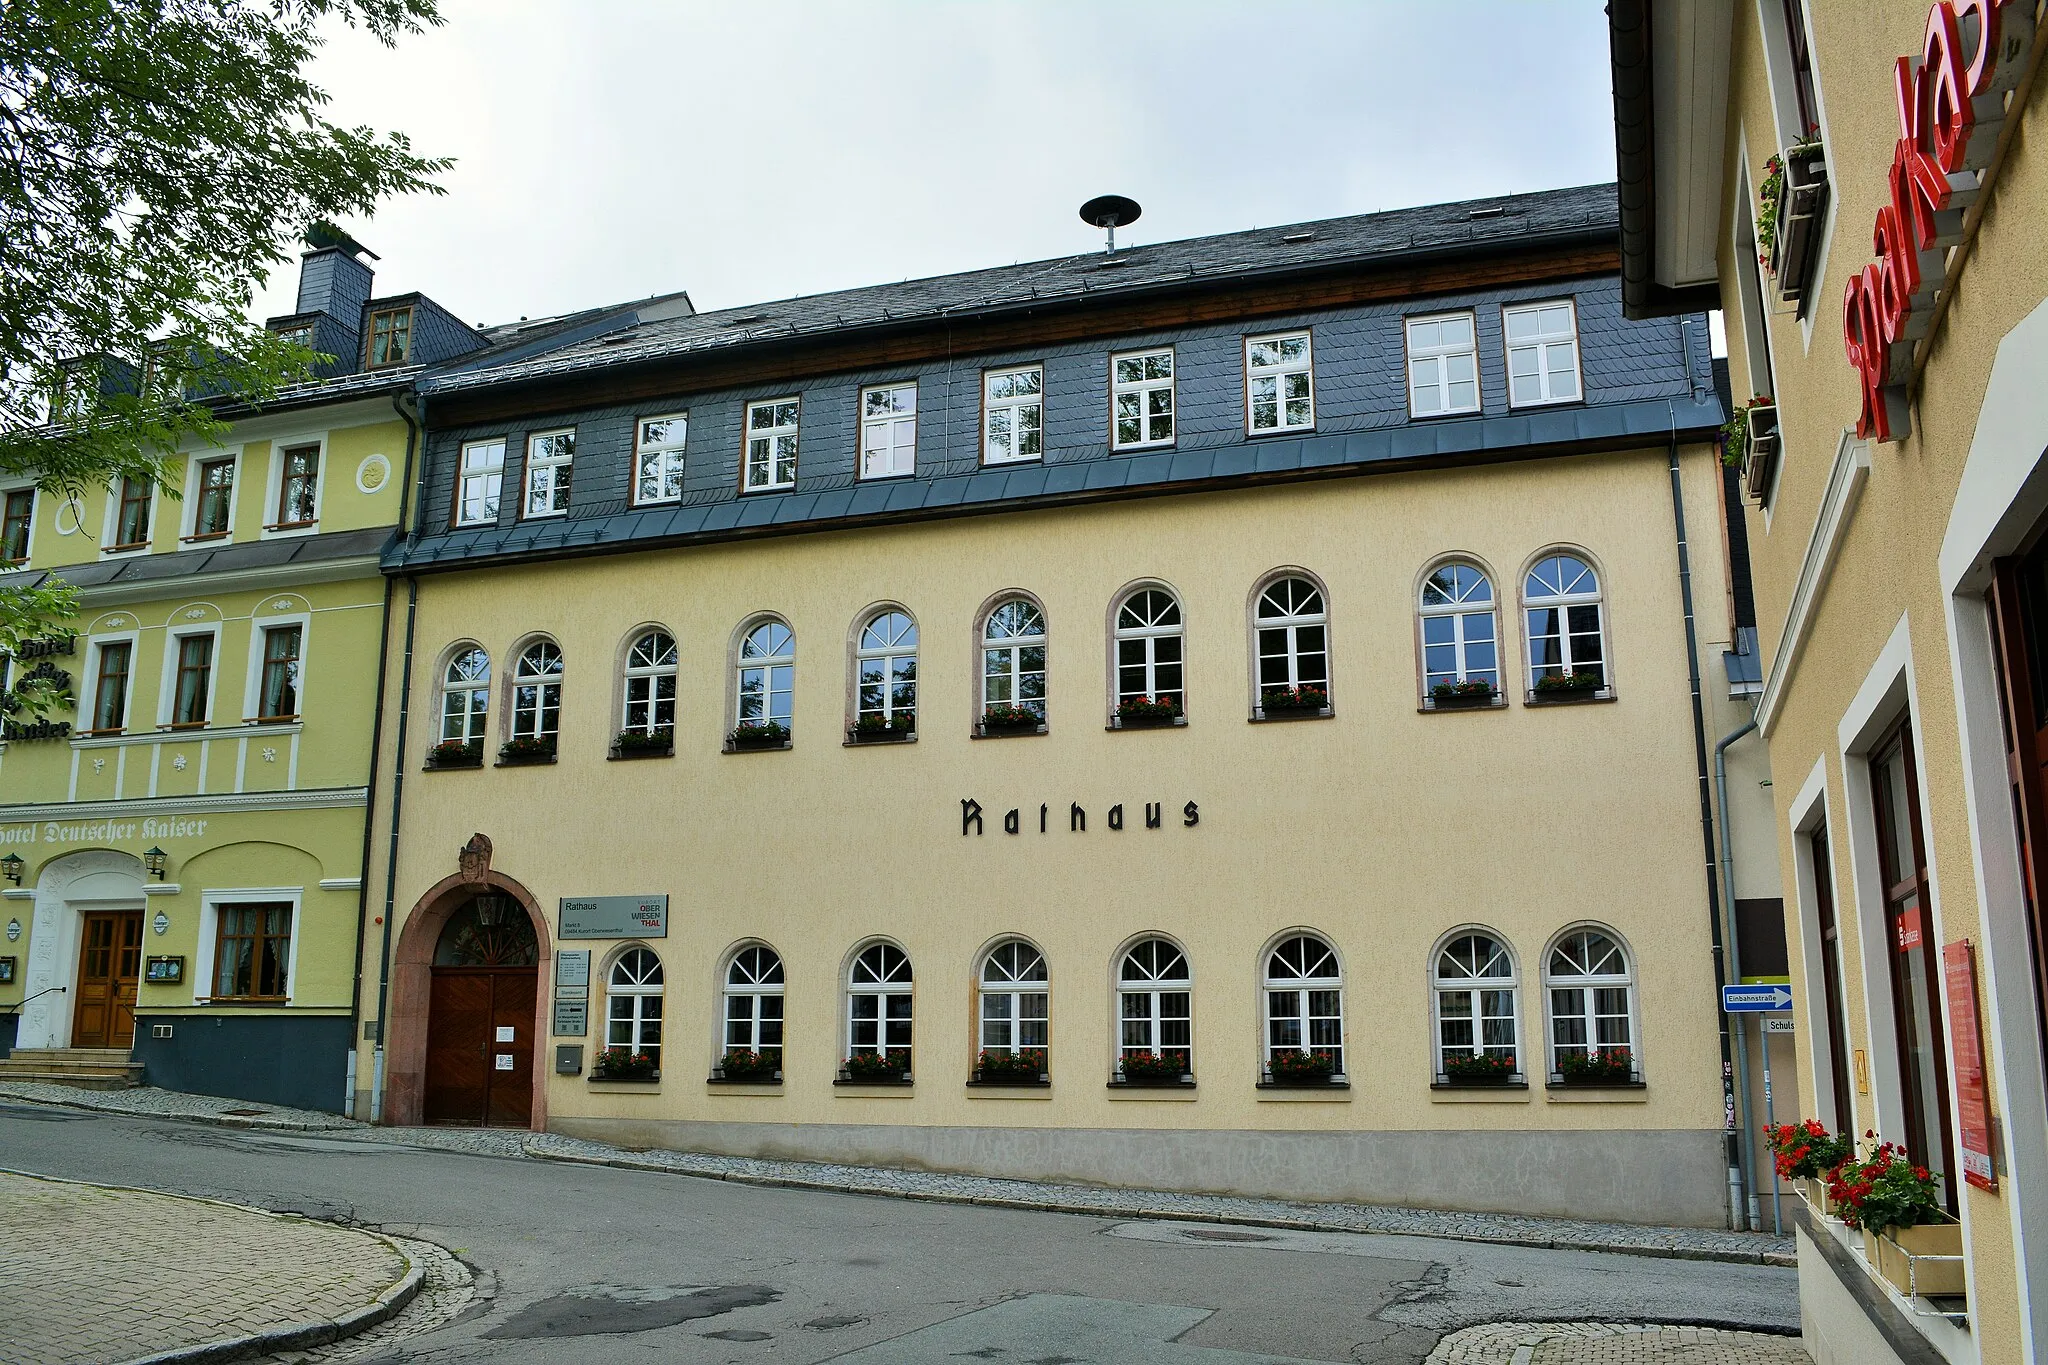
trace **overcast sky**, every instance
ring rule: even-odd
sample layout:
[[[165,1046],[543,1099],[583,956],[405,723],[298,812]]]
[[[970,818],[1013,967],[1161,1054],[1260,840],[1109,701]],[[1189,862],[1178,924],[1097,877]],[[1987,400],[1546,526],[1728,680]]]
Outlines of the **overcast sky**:
[[[639,3],[442,0],[446,26],[387,51],[361,35],[338,34],[314,69],[336,121],[407,132],[420,153],[456,157],[442,196],[391,201],[373,220],[347,224],[379,256],[377,293],[424,291],[472,323],[497,323],[686,289],[701,310],[1099,248],[1076,212],[1083,199],[1111,191],[1138,199],[1145,214],[1119,241],[1149,242],[1455,199],[1612,179],[1612,111],[1604,14],[1597,0],[1376,0],[1112,3],[1108,0]],[[292,312],[296,270],[284,267],[258,300],[260,316]]]

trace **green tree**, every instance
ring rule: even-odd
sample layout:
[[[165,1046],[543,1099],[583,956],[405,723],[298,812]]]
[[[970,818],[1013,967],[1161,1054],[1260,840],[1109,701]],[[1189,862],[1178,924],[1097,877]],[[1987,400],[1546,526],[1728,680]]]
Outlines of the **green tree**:
[[[387,45],[441,21],[434,0],[0,0],[0,476],[32,475],[46,495],[73,500],[126,475],[160,481],[168,454],[184,443],[221,440],[223,399],[260,404],[284,385],[307,380],[318,357],[249,321],[253,295],[310,224],[369,213],[387,195],[442,191],[430,180],[450,162],[415,155],[403,134],[337,126],[322,116],[328,97],[304,72],[322,44],[321,25],[359,26]],[[70,612],[65,590],[30,592],[0,573],[0,648],[45,630]]]

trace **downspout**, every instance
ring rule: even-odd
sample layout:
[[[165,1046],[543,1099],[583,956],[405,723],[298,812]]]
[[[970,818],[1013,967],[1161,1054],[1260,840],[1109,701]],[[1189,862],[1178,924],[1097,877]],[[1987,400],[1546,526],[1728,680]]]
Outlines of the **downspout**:
[[[391,807],[377,997],[375,1067],[372,1082],[370,1123],[383,1122],[393,909],[399,840],[417,608],[417,577],[408,574],[406,620],[397,726],[394,739]],[[411,395],[414,403],[412,414],[405,414],[409,428],[406,481],[410,484],[417,445],[423,444],[425,399],[414,390]],[[418,502],[414,502],[410,517],[402,507],[400,532],[409,545],[416,536]],[[424,476],[424,451],[418,451],[423,480]]]
[[[1715,1008],[1721,1049],[1725,1147],[1730,1195],[1730,1226],[1737,1231],[1745,1227],[1745,1178],[1735,1118],[1731,1033],[1727,1015],[1721,1007],[1721,989],[1727,982],[1727,966],[1720,908],[1721,899],[1706,740],[1706,730],[1694,608],[1688,536],[1684,510],[1675,412],[1668,447],[1668,468],[1673,509],[1689,680],[1715,980]]]
[[[1734,916],[1732,828],[1728,813],[1725,750],[1759,727],[1754,717],[1722,738],[1715,746],[1715,775],[1721,835],[1721,912],[1724,937],[1731,956],[1739,964],[1739,940]],[[1755,1122],[1750,1102],[1746,1030],[1739,1024],[1734,1028],[1739,1092],[1741,1097],[1741,1126],[1744,1187],[1749,1193],[1747,1204],[1751,1231],[1760,1231],[1761,1220],[1757,1203]],[[1728,1016],[1722,1012],[1724,1031],[1728,1028]]]

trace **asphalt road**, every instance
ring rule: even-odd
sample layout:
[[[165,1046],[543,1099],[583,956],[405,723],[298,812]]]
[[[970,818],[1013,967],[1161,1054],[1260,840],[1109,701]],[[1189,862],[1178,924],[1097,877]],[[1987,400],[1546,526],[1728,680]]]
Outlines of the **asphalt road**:
[[[375,1357],[379,1365],[407,1362],[912,1362],[986,1359],[1036,1365],[1094,1362],[1225,1365],[1286,1361],[1421,1362],[1445,1331],[1499,1320],[1671,1321],[1797,1330],[1796,1273],[1793,1269],[1569,1252],[1379,1235],[1292,1232],[1122,1220],[744,1186],[710,1180],[0,1104],[0,1165],[39,1173],[196,1195],[353,1222],[455,1249],[495,1294],[449,1325]]]

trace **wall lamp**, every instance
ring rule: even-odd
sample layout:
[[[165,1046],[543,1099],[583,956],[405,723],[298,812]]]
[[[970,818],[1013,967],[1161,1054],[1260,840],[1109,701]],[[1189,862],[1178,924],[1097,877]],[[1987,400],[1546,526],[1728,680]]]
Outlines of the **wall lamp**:
[[[167,861],[167,855],[162,849],[153,846],[142,855],[147,873],[161,882],[165,877]]]
[[[0,874],[17,886],[21,885],[24,869],[24,861],[19,855],[11,853],[0,858]]]

